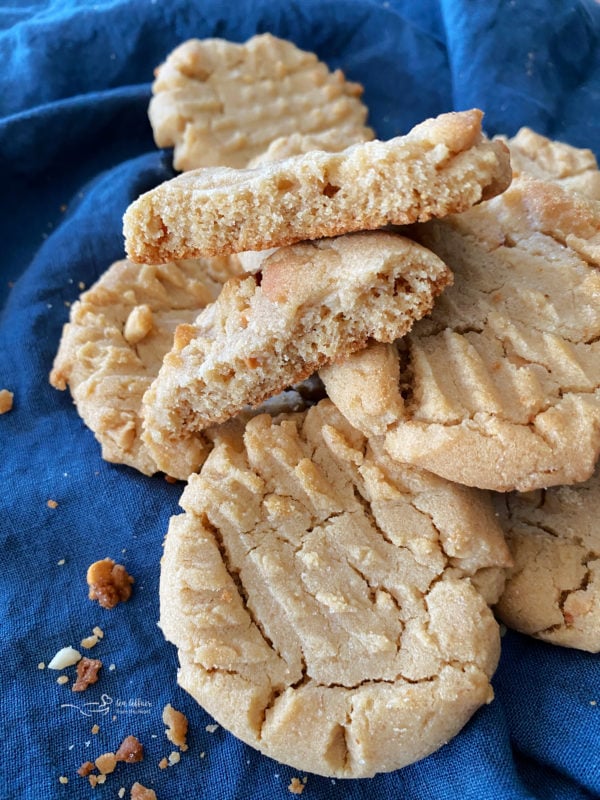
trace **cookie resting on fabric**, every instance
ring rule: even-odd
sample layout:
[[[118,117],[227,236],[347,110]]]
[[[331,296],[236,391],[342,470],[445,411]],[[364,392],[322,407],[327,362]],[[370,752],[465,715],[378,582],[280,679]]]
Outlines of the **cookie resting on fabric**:
[[[388,458],[379,442],[369,442],[346,422],[330,401],[325,400],[303,414],[255,417],[244,429],[235,420],[222,427],[200,474],[192,475],[180,501],[185,513],[171,518],[160,570],[160,625],[166,638],[177,646],[180,664],[178,682],[225,728],[266,755],[299,769],[333,777],[356,778],[393,770],[426,756],[453,737],[479,707],[493,698],[490,681],[499,657],[499,630],[488,605],[501,590],[510,558],[487,494],[464,488]],[[480,579],[487,596],[476,589]]]
[[[142,397],[159,371],[164,355],[171,349],[176,325],[194,320],[201,309],[216,299],[224,282],[240,271],[236,258],[220,258],[173,262],[163,265],[139,265],[123,260],[114,263],[89,290],[83,293],[71,308],[69,322],[65,324],[50,376],[51,385],[62,390],[69,388],[79,414],[102,446],[102,456],[106,461],[125,464],[149,475],[159,470],[141,437],[141,409]],[[208,452],[208,442],[197,437],[195,458],[200,463]]]
[[[598,469],[588,481],[574,486],[562,486],[524,494],[514,493],[496,496],[495,501],[500,521],[515,561],[514,567],[508,572],[506,588],[496,608],[497,615],[508,627],[551,643],[592,652],[600,652],[600,535],[600,473]]]
[[[240,44],[217,38],[191,39],[179,45],[156,70],[148,112],[156,144],[160,147],[174,146],[173,164],[176,170],[184,171],[207,166],[223,166],[243,168],[275,139],[292,134],[320,134],[335,129],[345,145],[374,138],[373,131],[365,124],[368,112],[361,100],[363,89],[358,83],[348,81],[341,70],[332,71],[312,53],[301,50],[290,42],[266,33],[257,35]]]

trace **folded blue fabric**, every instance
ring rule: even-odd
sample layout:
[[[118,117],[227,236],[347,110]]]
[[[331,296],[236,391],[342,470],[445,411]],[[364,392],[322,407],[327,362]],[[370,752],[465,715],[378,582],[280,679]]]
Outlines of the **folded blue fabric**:
[[[0,387],[15,392],[14,409],[0,418],[1,481],[0,532],[3,557],[0,585],[3,686],[2,733],[6,753],[0,764],[0,798],[90,798],[89,782],[75,774],[80,763],[116,748],[125,735],[134,734],[145,744],[144,762],[120,765],[96,796],[113,798],[136,780],[155,789],[159,798],[288,798],[291,778],[305,776],[252,751],[221,728],[176,685],[177,655],[157,628],[159,561],[169,517],[177,511],[181,487],[101,461],[98,443],[79,419],[68,394],[51,389],[47,378],[72,301],[124,252],[120,220],[128,204],[143,191],[172,175],[171,154],[155,148],[146,114],[153,69],[181,40],[214,35],[240,41],[265,30],[291,40],[363,84],[373,126],[382,139],[404,132],[421,119],[450,109],[483,108],[487,132],[513,134],[522,124],[600,153],[600,6],[592,0],[499,0],[483,3],[472,0],[303,0],[244,0],[228,4],[212,0],[103,0],[95,3],[57,0],[0,8],[0,152],[3,180],[0,202],[0,239],[4,248],[0,287]],[[496,700],[478,712],[457,737],[423,762],[371,780],[343,781],[308,775],[303,796],[314,799],[400,798],[404,800],[567,799],[600,797],[600,657],[554,647],[508,632],[495,682]],[[89,654],[104,661],[100,681],[81,696],[56,683],[56,673],[37,668],[64,645],[76,646],[98,624],[105,636]],[[103,556],[125,564],[137,581],[130,602],[108,612],[87,600],[86,568]],[[157,763],[175,748],[166,740],[160,714],[168,701],[190,718],[189,748],[179,763],[160,771]]]

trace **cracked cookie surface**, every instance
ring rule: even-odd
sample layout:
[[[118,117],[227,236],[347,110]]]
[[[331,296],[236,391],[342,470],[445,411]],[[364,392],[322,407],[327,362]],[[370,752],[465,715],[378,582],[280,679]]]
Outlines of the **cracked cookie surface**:
[[[159,266],[134,264],[126,260],[117,261],[72,305],[69,322],[65,324],[49,380],[55,388],[64,390],[68,385],[79,414],[101,444],[103,458],[110,462],[123,463],[149,475],[160,469],[141,438],[141,409],[142,397],[159,371],[164,355],[170,350],[177,325],[194,321],[200,309],[216,299],[224,282],[241,269],[234,258],[179,261]],[[207,453],[207,442],[197,437],[195,457],[200,463]]]
[[[430,310],[437,295],[452,278],[445,264],[427,249],[395,233],[366,232],[279,248],[262,263],[260,273],[229,280],[217,301],[203,311],[193,323],[177,328],[173,347],[143,400],[144,440],[161,469],[184,480],[197,467],[193,458],[196,438],[208,427],[225,421],[249,405],[254,406],[307,377],[325,363],[366,346],[369,336],[386,342],[404,334],[415,321]]]
[[[475,109],[463,112],[452,112],[420,123],[405,135],[385,142],[376,140],[355,144],[338,153],[315,151],[264,164],[252,169],[206,168],[183,173],[138,197],[126,210],[123,222],[126,251],[133,261],[158,263],[176,258],[216,255],[264,249],[356,231],[376,229],[390,223],[405,224],[459,212],[502,191],[512,179],[508,152],[503,142],[486,140],[481,131],[482,112]]]
[[[510,151],[513,175],[517,176],[524,173],[536,178],[555,182],[564,189],[577,192],[593,200],[600,200],[600,174],[595,156],[590,149],[575,147],[566,143],[554,140],[539,134],[527,127],[522,127],[513,138],[497,137],[506,143]]]
[[[244,167],[275,139],[292,134],[320,134],[335,130],[346,146],[352,142],[373,139],[373,132],[366,125],[367,109],[361,100],[363,90],[359,84],[346,80],[342,70],[332,71],[312,53],[301,50],[290,42],[267,33],[254,36],[242,45],[217,38],[188,40],[177,47],[156,70],[148,112],[156,143],[160,147],[174,146],[174,168],[181,171],[210,166]]]
[[[514,567],[508,572],[506,588],[496,608],[497,614],[506,625],[521,632],[554,644],[595,652],[600,652],[600,530],[597,523],[600,518],[600,474],[597,470],[587,482],[573,486],[563,486],[524,494],[512,493],[494,498],[499,518],[514,558]]]
[[[345,363],[320,372],[330,396],[355,425],[370,433],[386,433],[386,446],[395,458],[411,462],[463,484],[501,491],[517,489],[523,491],[586,480],[592,474],[600,445],[600,205],[548,182],[521,176],[499,197],[457,216],[412,227],[410,231],[448,263],[454,274],[454,285],[441,295],[430,315],[417,323],[395,350],[378,347],[376,353],[352,355]]]
[[[300,769],[338,777],[361,777],[398,768],[427,755],[456,734],[478,707],[493,697],[489,681],[499,656],[498,628],[487,604],[499,596],[510,557],[487,496],[389,459],[379,441],[369,442],[345,420],[329,400],[325,400],[302,414],[254,417],[244,428],[235,420],[219,429],[215,446],[199,474],[192,476],[180,500],[185,512],[170,519],[160,577],[161,629],[179,650],[179,682],[228,730],[263,753]]]

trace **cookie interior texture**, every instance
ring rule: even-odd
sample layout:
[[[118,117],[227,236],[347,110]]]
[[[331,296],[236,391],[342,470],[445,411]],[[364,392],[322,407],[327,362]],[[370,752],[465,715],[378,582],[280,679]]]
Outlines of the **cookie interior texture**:
[[[573,486],[561,486],[529,493],[495,496],[495,504],[515,562],[508,573],[506,588],[496,608],[498,616],[509,627],[551,643],[593,652],[600,652],[600,531],[597,524],[600,514],[600,474],[597,470],[587,482]]]
[[[384,142],[376,140],[355,144],[338,153],[314,151],[249,169],[207,168],[186,172],[138,197],[127,209],[123,219],[126,250],[132,261],[159,263],[173,258],[216,255],[288,245],[301,240],[335,236],[348,232],[378,228],[389,223],[404,224],[462,211],[505,189],[511,176],[508,152],[503,142],[486,140],[481,131],[482,112],[475,110],[449,113],[421,123],[404,136]]]
[[[174,146],[174,166],[178,171],[220,165],[241,168],[264,151],[271,142],[280,137],[305,134],[314,135],[333,133],[344,145],[373,138],[373,132],[366,124],[368,110],[361,100],[363,89],[359,84],[347,80],[341,70],[331,71],[314,53],[303,51],[290,42],[267,33],[257,35],[240,44],[216,38],[188,40],[177,47],[156,70],[148,112],[156,143],[160,147]]]
[[[415,321],[431,309],[434,299],[452,278],[445,264],[428,250],[403,237],[386,232],[366,232],[279,248],[263,262],[260,275],[247,275],[227,282],[217,301],[200,314],[193,324],[178,327],[173,348],[143,399],[144,441],[163,470],[184,480],[196,467],[194,460],[195,438],[206,428],[230,418],[247,405],[257,405],[289,385],[304,379],[324,364],[365,346],[369,338],[388,340],[407,332]]]
[[[179,682],[229,731],[269,756],[303,770],[338,777],[361,777],[398,768],[430,753],[456,734],[478,707],[492,699],[490,682],[499,654],[498,627],[487,605],[499,596],[510,558],[487,496],[391,461],[377,441],[370,443],[347,423],[330,401],[325,400],[302,414],[256,417],[244,427],[234,422],[224,426],[200,474],[192,476],[180,501],[185,513],[171,518],[161,569],[161,626],[165,636],[179,647]]]

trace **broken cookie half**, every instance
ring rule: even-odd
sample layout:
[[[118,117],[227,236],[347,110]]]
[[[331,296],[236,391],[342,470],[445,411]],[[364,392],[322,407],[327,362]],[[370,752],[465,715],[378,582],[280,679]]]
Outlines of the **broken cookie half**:
[[[334,777],[358,778],[396,769],[430,754],[457,733],[479,706],[492,700],[490,681],[499,657],[499,630],[488,605],[499,596],[510,557],[487,495],[391,461],[378,441],[369,442],[346,421],[329,400],[324,400],[304,413],[255,417],[244,426],[235,420],[221,428],[201,474],[192,475],[180,501],[185,513],[171,519],[162,562],[160,586],[161,626],[165,636],[179,648],[179,682],[222,726],[265,754],[296,768]]]

